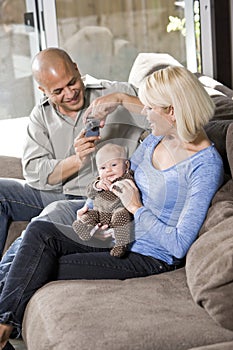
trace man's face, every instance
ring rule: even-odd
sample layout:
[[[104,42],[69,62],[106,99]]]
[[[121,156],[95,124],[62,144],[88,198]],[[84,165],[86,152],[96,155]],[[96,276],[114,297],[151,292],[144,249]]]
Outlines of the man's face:
[[[40,88],[50,99],[56,106],[60,112],[64,114],[72,117],[76,116],[78,111],[83,108],[84,102],[84,85],[79,72],[75,63],[71,64],[61,65],[50,72],[49,76],[46,79],[45,84]]]

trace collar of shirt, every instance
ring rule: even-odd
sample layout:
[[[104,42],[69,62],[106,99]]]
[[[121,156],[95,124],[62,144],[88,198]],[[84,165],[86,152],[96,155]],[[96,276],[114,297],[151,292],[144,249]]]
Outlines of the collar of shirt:
[[[82,77],[82,78],[85,88],[89,88],[94,89],[99,88],[97,89],[103,88],[103,85],[101,84],[101,80],[98,79],[88,74],[87,74]]]

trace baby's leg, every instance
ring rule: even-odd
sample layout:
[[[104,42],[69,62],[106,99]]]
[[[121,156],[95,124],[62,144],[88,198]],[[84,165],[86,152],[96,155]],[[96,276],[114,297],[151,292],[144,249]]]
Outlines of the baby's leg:
[[[88,210],[88,212],[82,215],[81,220],[75,220],[72,226],[74,230],[77,234],[82,240],[87,241],[91,239],[92,238],[91,233],[92,229],[99,223],[99,215],[98,211],[94,210]]]
[[[123,209],[119,209],[114,212],[112,216],[111,225],[114,229],[115,239],[115,245],[112,249],[110,253],[113,256],[120,257],[124,255],[127,249],[127,245],[129,244],[132,230],[133,226],[132,225],[133,218],[132,214],[128,212],[124,207]]]

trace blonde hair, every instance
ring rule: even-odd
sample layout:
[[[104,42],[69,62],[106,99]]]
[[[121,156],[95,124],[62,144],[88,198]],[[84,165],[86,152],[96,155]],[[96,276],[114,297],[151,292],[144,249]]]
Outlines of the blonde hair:
[[[184,141],[189,142],[193,141],[196,137],[198,133],[202,128],[212,117],[214,113],[215,105],[206,91],[195,75],[185,68],[176,66],[168,66],[166,68],[156,71],[144,79],[139,88],[138,96],[142,103],[146,106],[153,108],[153,106],[157,106],[165,108],[173,105],[178,136]]]

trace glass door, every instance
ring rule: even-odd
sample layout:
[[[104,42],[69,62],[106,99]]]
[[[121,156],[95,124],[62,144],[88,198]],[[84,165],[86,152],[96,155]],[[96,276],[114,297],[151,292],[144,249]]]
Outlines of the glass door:
[[[58,46],[65,49],[78,64],[82,74],[90,74],[97,78],[103,78],[113,80],[127,80],[133,63],[139,52],[147,52],[168,53],[185,66],[193,70],[197,70],[196,43],[194,38],[195,32],[193,25],[193,4],[200,1],[187,0],[183,1],[163,0],[72,0],[0,0],[0,43],[1,47],[0,58],[0,119],[15,118],[28,116],[35,103],[42,97],[32,78],[31,71],[31,59],[38,51],[47,47]]]
[[[139,52],[147,52],[168,53],[185,66],[187,65],[185,34],[185,12],[184,14],[185,1],[163,0],[116,0],[112,1],[106,0],[90,0],[86,1],[80,0],[56,0],[56,11],[58,30],[58,36],[59,46],[67,50],[78,65],[82,74],[90,74],[97,78],[104,78],[114,80],[127,80],[132,64]]]
[[[15,118],[26,116],[29,114],[34,104],[34,94],[30,63],[31,61],[31,35],[33,28],[29,26],[25,28],[24,19],[24,15],[27,11],[27,3],[23,0],[4,0],[0,2],[0,44],[1,48],[0,53],[0,119]]]

